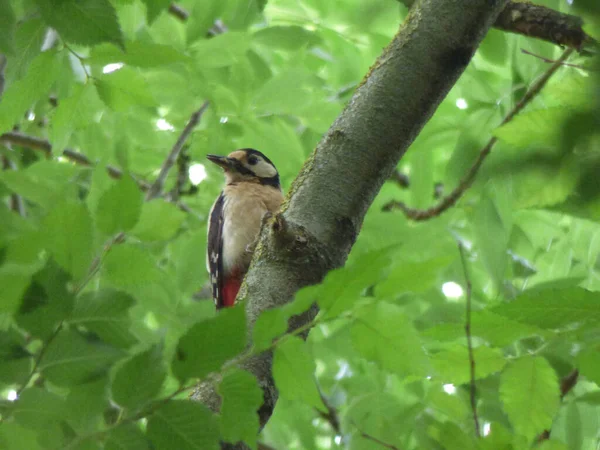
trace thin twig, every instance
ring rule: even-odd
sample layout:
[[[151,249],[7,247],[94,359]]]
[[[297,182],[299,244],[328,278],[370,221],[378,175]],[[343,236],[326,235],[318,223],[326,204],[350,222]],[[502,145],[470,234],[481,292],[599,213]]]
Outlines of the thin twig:
[[[466,302],[465,325],[465,331],[467,342],[470,371],[470,400],[476,436],[480,438],[481,436],[477,409],[476,396],[476,384],[475,380],[476,374],[476,365],[473,350],[471,330],[471,312],[472,306],[471,302],[472,296],[472,285],[468,271],[466,258],[463,245],[459,242],[458,246],[464,273],[466,288]]]
[[[329,401],[319,387],[319,394],[323,403],[327,409],[326,413],[317,409],[318,414],[325,420],[327,421],[337,436],[342,434],[340,421],[339,419],[339,415],[336,408],[332,406]]]
[[[17,391],[17,398],[19,398],[24,389],[28,386],[30,382],[37,372],[40,364],[49,346],[57,336],[63,327],[64,321],[62,319],[53,332],[49,337],[43,344],[35,360],[32,368],[27,377],[21,386]]]
[[[521,52],[528,55],[535,57],[546,63],[550,63],[552,64],[557,62],[557,60],[549,59],[541,55],[536,54],[525,49],[521,49]],[[590,69],[578,64],[574,64],[563,62],[562,65],[588,71],[592,70]]]
[[[460,182],[458,186],[448,195],[443,198],[437,205],[424,210],[411,208],[399,201],[389,201],[383,208],[384,211],[389,211],[393,209],[401,209],[409,219],[417,221],[427,220],[438,216],[454,205],[471,185],[484,161],[491,151],[498,139],[496,137],[492,137],[481,151],[466,175]],[[573,48],[566,49],[559,59],[536,81],[502,121],[500,126],[510,122],[541,90],[546,84],[550,78],[563,64],[566,59],[574,52]]]
[[[389,180],[395,182],[399,187],[404,188],[408,188],[410,185],[410,181],[409,177],[405,174],[396,169],[392,173],[389,178]]]
[[[203,105],[196,111],[192,114],[186,126],[168,155],[161,168],[158,176],[155,182],[150,186],[145,199],[148,201],[160,196],[162,192],[168,173],[175,163],[185,142],[193,130],[198,124],[203,114],[210,104],[206,100]]]
[[[177,177],[175,185],[171,191],[168,196],[171,201],[178,201],[180,197],[184,191],[184,188],[189,179],[189,167],[190,157],[186,153],[184,148],[177,159]]]
[[[364,438],[372,441],[390,450],[400,450],[399,447],[393,445],[385,442],[373,436],[368,434],[360,429],[357,424],[353,421],[352,422],[353,426],[356,428],[360,435]]]

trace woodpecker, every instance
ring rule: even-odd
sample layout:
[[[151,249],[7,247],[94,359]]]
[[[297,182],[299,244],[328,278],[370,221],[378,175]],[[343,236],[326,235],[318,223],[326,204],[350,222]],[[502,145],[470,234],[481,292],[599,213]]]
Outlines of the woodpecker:
[[[275,213],[279,208],[283,199],[278,172],[272,162],[263,154],[255,149],[246,148],[232,152],[227,156],[207,155],[207,159],[224,169],[225,186],[210,210],[209,217],[207,247],[207,266],[210,276],[213,298],[217,309],[233,306],[244,276],[248,269],[264,216],[268,213]]]

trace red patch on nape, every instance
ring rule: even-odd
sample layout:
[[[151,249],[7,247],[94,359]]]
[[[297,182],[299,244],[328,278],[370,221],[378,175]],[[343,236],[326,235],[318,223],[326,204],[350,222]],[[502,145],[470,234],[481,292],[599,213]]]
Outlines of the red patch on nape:
[[[240,289],[243,278],[243,276],[236,271],[235,271],[226,278],[223,287],[222,292],[222,296],[223,302],[222,307],[230,307],[234,305],[236,297]]]

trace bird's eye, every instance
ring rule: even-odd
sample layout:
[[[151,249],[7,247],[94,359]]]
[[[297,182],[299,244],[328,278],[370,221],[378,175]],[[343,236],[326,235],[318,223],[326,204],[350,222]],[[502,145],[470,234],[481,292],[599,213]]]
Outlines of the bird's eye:
[[[253,165],[257,164],[258,162],[258,158],[255,156],[250,156],[247,161],[248,161],[248,164]]]

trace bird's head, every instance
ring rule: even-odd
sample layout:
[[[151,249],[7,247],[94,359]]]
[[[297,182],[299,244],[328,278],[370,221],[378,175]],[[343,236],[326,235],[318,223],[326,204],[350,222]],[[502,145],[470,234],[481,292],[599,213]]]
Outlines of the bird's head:
[[[279,175],[274,165],[265,155],[258,151],[253,149],[241,149],[233,152],[227,156],[207,155],[207,159],[223,168],[227,184],[238,182],[253,182],[276,187],[280,187]]]

